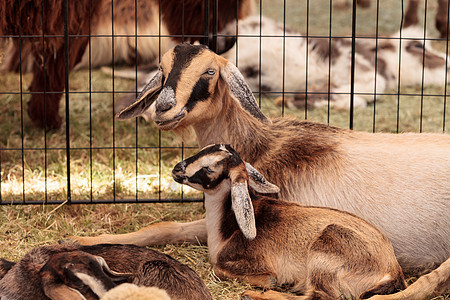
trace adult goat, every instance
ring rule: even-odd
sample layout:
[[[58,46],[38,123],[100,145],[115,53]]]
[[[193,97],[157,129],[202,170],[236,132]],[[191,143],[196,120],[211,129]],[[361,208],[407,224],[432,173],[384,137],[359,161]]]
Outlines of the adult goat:
[[[404,270],[409,271],[436,267],[450,256],[450,184],[450,136],[443,134],[391,134],[358,132],[320,124],[288,118],[269,119],[262,113],[242,75],[235,66],[203,46],[181,44],[166,53],[163,57],[158,72],[143,90],[135,102],[118,114],[118,119],[127,119],[147,113],[159,129],[179,131],[189,126],[194,129],[200,147],[215,143],[227,143],[232,145],[242,158],[254,166],[269,180],[281,188],[280,197],[288,201],[310,205],[330,207],[354,213],[378,227],[386,234],[392,243],[398,260]],[[200,220],[188,223],[169,222],[152,225],[137,232],[121,235],[102,235],[98,237],[74,237],[82,244],[108,243],[161,244],[187,241],[194,242],[207,240],[205,221]]]

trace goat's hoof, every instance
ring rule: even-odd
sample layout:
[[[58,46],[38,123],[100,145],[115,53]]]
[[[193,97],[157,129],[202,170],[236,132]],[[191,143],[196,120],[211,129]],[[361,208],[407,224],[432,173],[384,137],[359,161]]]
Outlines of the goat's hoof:
[[[281,295],[280,293],[269,290],[269,291],[262,292],[252,291],[248,291],[244,292],[241,296],[241,300],[268,300],[279,299],[283,299],[283,298],[279,296]]]
[[[72,244],[77,244],[87,246],[97,244],[94,242],[95,243],[90,242],[89,237],[71,236],[70,236],[63,240],[61,240],[57,243]]]
[[[59,240],[58,239],[58,244],[63,245],[79,244],[78,243],[76,240],[72,239],[69,237],[70,238]]]

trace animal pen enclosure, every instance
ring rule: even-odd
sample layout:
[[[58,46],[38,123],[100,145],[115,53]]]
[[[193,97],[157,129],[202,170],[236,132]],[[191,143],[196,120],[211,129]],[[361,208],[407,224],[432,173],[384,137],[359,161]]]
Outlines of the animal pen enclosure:
[[[331,125],[373,132],[445,132],[448,127],[447,81],[448,25],[448,1],[419,1],[372,0],[368,8],[359,7],[355,2],[317,0],[313,1],[267,0],[256,1],[254,11],[242,4],[252,1],[230,1],[233,5],[220,1],[197,1],[195,8],[184,9],[196,1],[176,1],[176,6],[165,0],[79,1],[76,7],[71,1],[35,1],[34,29],[29,23],[30,19],[20,13],[18,7],[26,11],[29,1],[4,1],[1,7],[3,15],[10,4],[13,8],[6,20],[21,26],[2,24],[2,72],[0,76],[0,204],[122,203],[175,202],[202,202],[202,195],[173,182],[170,171],[178,161],[196,152],[197,146],[192,133],[185,134],[184,140],[170,132],[158,131],[152,124],[141,119],[116,121],[114,108],[124,96],[135,97],[142,88],[138,81],[155,68],[162,54],[175,43],[195,41],[209,45],[211,49],[234,47],[223,55],[235,62],[249,82],[264,113],[270,116],[290,115]],[[437,13],[445,16],[444,30],[438,32],[434,24]],[[52,70],[49,76],[36,82],[36,73]],[[119,77],[129,69],[138,80]],[[55,102],[61,98],[59,110],[49,114]],[[39,95],[44,104],[37,104],[29,99]],[[237,34],[237,44],[230,44],[228,38]],[[58,11],[49,8],[56,3],[61,4]],[[245,20],[252,12],[254,16],[252,21]],[[53,85],[48,81],[57,79],[60,83]],[[146,51],[155,53],[146,57]]]

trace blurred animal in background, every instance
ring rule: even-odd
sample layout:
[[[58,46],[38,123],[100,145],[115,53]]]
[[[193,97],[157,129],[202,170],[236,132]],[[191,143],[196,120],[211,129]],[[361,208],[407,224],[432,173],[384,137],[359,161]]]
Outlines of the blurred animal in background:
[[[239,22],[239,35],[243,35],[231,50],[222,55],[238,66],[253,91],[287,93],[286,97],[278,99],[277,103],[299,108],[306,106],[318,107],[328,105],[328,98],[331,106],[344,109],[350,106],[352,46],[351,38],[304,38],[298,33],[266,17],[252,16]],[[400,31],[389,37],[356,37],[354,96],[354,107],[364,107],[384,92],[397,87],[400,83],[401,87],[419,85],[423,84],[444,86],[448,75],[450,62],[444,53],[440,53],[433,49],[429,40],[424,41],[422,30],[415,26],[411,26],[402,30],[400,42]],[[232,36],[235,34],[235,27],[229,26],[221,33]],[[261,31],[264,37],[260,38]]]
[[[53,300],[68,299],[83,300],[99,299],[118,284],[131,283],[138,286],[154,287],[164,290],[173,300],[192,299],[211,300],[212,298],[207,288],[201,279],[193,270],[167,255],[153,250],[131,245],[113,245],[115,244],[86,246],[69,243],[45,246],[31,250],[17,263],[10,262],[4,259],[0,260],[0,299],[18,300],[25,299],[45,300],[49,298]],[[126,294],[130,295],[135,294],[139,295],[134,286],[128,286],[120,289],[122,295]],[[120,291],[117,291],[105,299],[117,299],[112,296]],[[141,299],[136,297],[130,299]]]
[[[449,6],[448,0],[437,0],[436,14],[435,19],[435,27],[440,33],[440,38],[447,38],[447,33],[450,26],[448,22]],[[410,0],[405,14],[404,27],[419,23],[418,22],[418,18],[419,0]],[[334,0],[333,3],[334,7],[341,9],[347,9],[351,7],[352,2],[349,0]],[[365,8],[370,7],[373,0],[356,0],[358,6]]]
[[[349,0],[334,0],[332,5],[338,9],[347,9],[351,7],[352,2]],[[371,6],[371,0],[356,0],[356,4],[361,7],[363,8],[367,8]]]
[[[33,72],[33,79],[29,88],[32,94],[28,104],[28,113],[32,121],[41,128],[52,129],[60,128],[62,121],[59,111],[61,95],[66,87],[65,72],[70,72],[74,69],[100,66],[114,63],[143,64],[153,63],[163,53],[181,41],[192,42],[205,40],[205,0],[183,1],[184,5],[177,0],[134,0],[68,1],[67,32],[69,45],[67,49],[64,36],[65,14],[64,0],[7,0],[0,3],[0,36],[15,35],[10,41],[2,67],[2,71]],[[254,12],[254,0],[218,1],[217,29],[222,30],[229,22],[249,15]],[[210,0],[209,31],[212,32],[214,27],[212,13],[213,6]],[[68,53],[68,61],[64,58]]]

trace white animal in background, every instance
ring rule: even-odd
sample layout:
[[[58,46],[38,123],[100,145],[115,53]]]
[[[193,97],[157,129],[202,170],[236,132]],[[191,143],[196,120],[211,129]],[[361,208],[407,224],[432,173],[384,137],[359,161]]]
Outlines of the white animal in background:
[[[251,16],[239,22],[238,34],[243,36],[238,37],[236,45],[223,56],[237,65],[253,91],[284,93],[296,95],[286,99],[287,106],[304,107],[306,98],[308,104],[317,107],[328,105],[328,96],[332,107],[348,108],[350,104],[352,47],[351,38],[333,38],[323,37],[307,38],[266,17]],[[388,90],[397,88],[400,80],[400,87],[419,85],[423,84],[444,86],[449,73],[448,67],[450,64],[446,55],[433,49],[429,40],[424,41],[423,30],[414,26],[402,29],[400,41],[400,31],[389,37],[379,37],[378,41],[373,37],[357,37],[355,58],[354,107],[363,107]],[[235,25],[230,24],[221,34],[234,35],[236,30]],[[285,41],[283,45],[283,35],[285,31]]]

